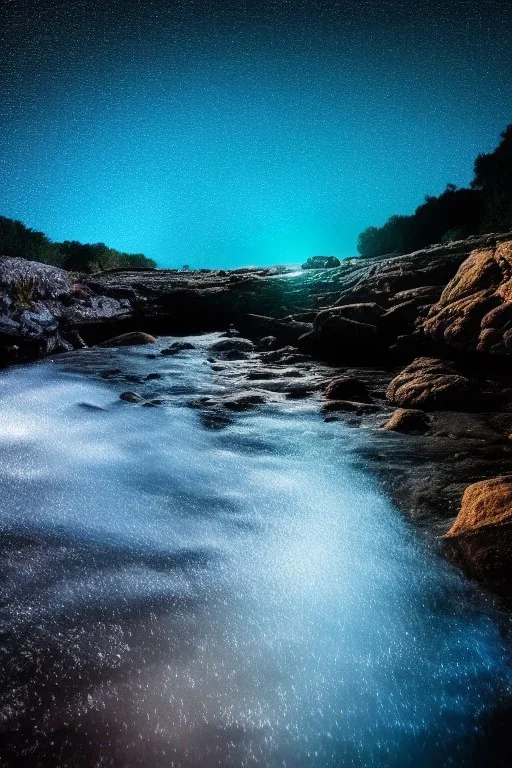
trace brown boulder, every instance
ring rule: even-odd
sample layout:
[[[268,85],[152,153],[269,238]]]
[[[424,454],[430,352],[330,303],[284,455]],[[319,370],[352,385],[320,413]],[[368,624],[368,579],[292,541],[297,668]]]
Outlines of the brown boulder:
[[[482,393],[477,382],[458,372],[452,363],[434,358],[420,357],[401,371],[390,383],[386,392],[387,398],[392,402],[402,407],[421,408],[428,410],[467,410],[479,404],[482,399]]]
[[[448,537],[475,532],[485,526],[493,525],[500,525],[507,522],[512,522],[512,475],[506,475],[474,483],[466,488],[463,497],[460,511],[454,523],[446,535]]]
[[[417,409],[412,409],[400,408],[395,411],[391,417],[382,428],[386,430],[406,433],[415,432],[424,432],[428,429],[430,422],[429,418],[425,412]]]
[[[512,239],[492,247],[476,250],[462,263],[456,274],[443,291],[439,300],[431,309],[423,325],[424,333],[428,336],[451,345],[474,351],[500,355],[512,353]]]
[[[463,497],[459,515],[445,537],[446,550],[458,564],[471,575],[482,581],[490,588],[509,596],[512,583],[512,474],[475,483],[467,487]]]
[[[101,347],[113,347],[139,345],[152,344],[157,341],[155,337],[143,332],[132,332],[130,333],[125,333],[107,340],[97,345]]]

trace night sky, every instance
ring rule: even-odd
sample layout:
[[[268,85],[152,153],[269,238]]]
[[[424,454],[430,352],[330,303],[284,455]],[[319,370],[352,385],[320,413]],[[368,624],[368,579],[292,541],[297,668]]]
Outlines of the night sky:
[[[354,255],[358,233],[370,224],[380,225],[393,213],[409,213],[429,194],[439,194],[447,183],[469,184],[475,154],[493,149],[506,125],[512,121],[512,4],[507,0],[330,1],[272,0],[265,2],[202,0],[109,0],[0,0],[0,214],[19,219],[57,240],[101,241],[124,251],[145,253],[163,266],[230,266],[299,262],[314,254]]]

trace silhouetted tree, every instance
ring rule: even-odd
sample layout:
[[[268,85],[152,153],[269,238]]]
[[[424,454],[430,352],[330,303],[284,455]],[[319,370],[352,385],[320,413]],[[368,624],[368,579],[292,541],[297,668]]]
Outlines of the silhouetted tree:
[[[111,268],[155,268],[157,263],[141,254],[127,254],[108,247],[104,243],[90,244],[83,244],[77,241],[66,241],[62,243],[52,242],[44,233],[32,230],[19,221],[0,216],[0,256],[18,257],[62,267],[69,270],[88,272],[94,272]]]
[[[20,221],[0,216],[0,255],[8,256],[13,258],[18,257],[60,266],[62,259],[58,244],[52,242],[44,233],[30,229]]]
[[[478,155],[474,164],[474,178],[471,185],[473,189],[481,191],[483,202],[482,220],[480,230],[483,232],[506,231],[512,230],[512,123],[501,133],[501,141],[495,150],[491,153]]]

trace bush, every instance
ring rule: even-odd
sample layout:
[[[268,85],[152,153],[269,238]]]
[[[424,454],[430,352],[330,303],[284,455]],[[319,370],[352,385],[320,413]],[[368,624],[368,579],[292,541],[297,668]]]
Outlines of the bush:
[[[157,263],[141,254],[131,254],[120,252],[101,243],[95,244],[83,244],[77,241],[66,241],[62,243],[52,242],[44,233],[33,230],[27,227],[20,221],[10,219],[6,217],[0,217],[0,255],[23,258],[29,260],[48,264],[70,270],[90,273],[113,268],[155,268]]]

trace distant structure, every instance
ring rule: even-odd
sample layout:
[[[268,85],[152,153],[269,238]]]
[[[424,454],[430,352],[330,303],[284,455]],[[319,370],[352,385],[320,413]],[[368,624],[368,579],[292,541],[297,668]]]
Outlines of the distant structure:
[[[303,265],[302,263],[302,269],[320,269],[333,268],[341,266],[341,262],[337,257],[333,256],[313,256],[308,259]]]

